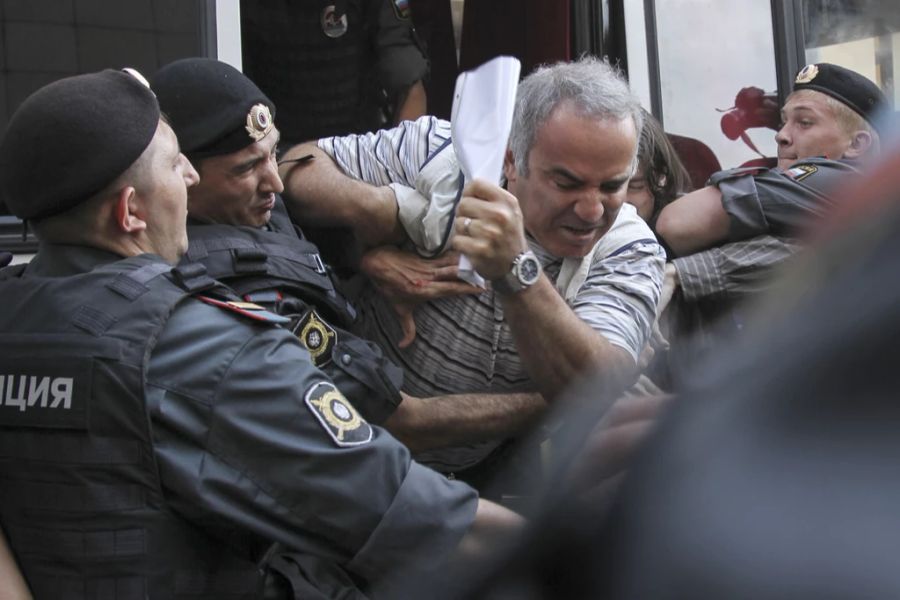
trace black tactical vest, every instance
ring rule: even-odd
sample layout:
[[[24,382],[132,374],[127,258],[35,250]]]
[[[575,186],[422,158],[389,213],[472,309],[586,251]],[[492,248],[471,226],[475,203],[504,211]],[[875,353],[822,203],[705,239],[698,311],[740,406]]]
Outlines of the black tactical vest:
[[[299,236],[288,216],[282,200],[278,197],[268,229],[208,224],[189,224],[188,233],[190,244],[181,264],[201,263],[210,276],[226,284],[245,299],[291,319],[290,329],[310,353],[313,364],[324,371],[369,422],[380,424],[393,412],[400,401],[399,391],[403,380],[402,370],[388,360],[374,343],[361,339],[345,329],[356,319],[355,309],[336,289],[319,256],[317,246]]]
[[[23,265],[0,270],[0,293],[5,305],[0,317],[0,515],[13,550],[36,598],[62,599],[149,598],[260,598],[264,578],[254,562],[173,513],[165,502],[152,445],[151,426],[143,394],[148,357],[159,334],[175,306],[195,290],[215,284],[198,268],[173,271],[170,266],[146,255],[126,259],[77,275],[65,277],[21,276]]]
[[[299,236],[289,218],[281,198],[277,198],[268,229],[223,225],[190,223],[188,229],[190,244],[181,264],[202,263],[211,277],[226,284],[246,300],[265,305],[281,314],[300,311],[289,306],[291,298],[298,298],[309,304],[316,306],[321,315],[330,322],[343,327],[349,326],[356,318],[355,309],[335,288],[315,245]],[[269,293],[279,289],[283,298],[276,298]]]

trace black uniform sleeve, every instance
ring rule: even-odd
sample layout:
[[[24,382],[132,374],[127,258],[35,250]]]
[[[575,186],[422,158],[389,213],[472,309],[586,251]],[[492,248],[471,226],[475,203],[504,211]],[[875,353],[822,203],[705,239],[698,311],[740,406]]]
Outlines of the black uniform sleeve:
[[[765,234],[791,237],[796,236],[813,223],[832,207],[836,201],[833,190],[841,184],[848,182],[848,177],[858,176],[858,171],[846,162],[823,159],[809,159],[794,164],[788,170],[768,169],[760,172],[744,169],[738,169],[716,173],[711,177],[709,184],[717,186],[722,195],[722,204],[730,219],[729,243]]]
[[[415,82],[424,79],[428,72],[428,61],[414,30],[406,0],[371,0],[378,4],[378,24],[375,44],[378,57],[377,63],[380,81],[385,90],[392,96],[404,91]]]
[[[478,497],[472,489],[412,463],[407,449],[386,432],[361,420],[345,404],[327,377],[311,365],[308,354],[291,334],[281,329],[242,322],[220,310],[191,300],[176,311],[164,329],[150,361],[146,387],[160,474],[173,508],[202,527],[244,531],[283,544],[288,548],[332,561],[369,580],[418,558],[438,559],[454,548],[474,518]]]

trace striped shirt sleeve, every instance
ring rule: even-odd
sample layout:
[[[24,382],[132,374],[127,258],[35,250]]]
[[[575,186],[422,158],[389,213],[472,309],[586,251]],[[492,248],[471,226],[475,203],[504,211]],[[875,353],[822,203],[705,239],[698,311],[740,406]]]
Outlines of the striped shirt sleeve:
[[[405,121],[396,127],[369,133],[323,138],[318,141],[318,147],[330,156],[345,174],[375,185],[386,185],[390,183],[400,183],[414,188],[416,176],[432,153],[447,143],[450,138],[450,123],[432,116],[425,116],[413,121]]]
[[[790,239],[763,235],[743,241],[730,243],[691,255],[674,259],[673,263],[677,269],[681,289],[686,300],[695,301],[706,298],[735,297],[759,292],[767,287],[772,277],[772,270],[793,255],[800,247]]]
[[[654,322],[664,274],[665,253],[655,240],[637,240],[620,250],[593,263],[586,280],[570,304],[576,315],[602,335],[611,343],[628,351],[636,362],[647,341]]]

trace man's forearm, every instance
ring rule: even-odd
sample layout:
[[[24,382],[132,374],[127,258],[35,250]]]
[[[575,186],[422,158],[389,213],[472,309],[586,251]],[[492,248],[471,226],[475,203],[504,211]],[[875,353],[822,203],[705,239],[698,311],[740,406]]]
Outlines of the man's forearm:
[[[374,186],[345,175],[328,155],[317,147],[314,142],[308,142],[291,148],[282,158],[279,171],[285,187],[284,198],[294,220],[300,224],[324,227],[349,227],[365,247],[398,243],[406,238],[397,216],[397,201],[391,188]],[[291,161],[309,154],[314,158],[300,163]]]
[[[577,379],[593,373],[602,373],[612,393],[619,393],[631,381],[635,367],[634,361],[628,352],[611,343],[579,318],[565,302],[546,277],[542,277],[533,287],[514,294],[501,296],[505,318],[514,336],[516,346],[525,368],[545,398],[550,402]]]
[[[656,223],[656,233],[679,257],[711,247],[727,239],[730,225],[729,217],[722,205],[722,194],[715,186],[708,186],[690,193],[672,202],[663,208]]]
[[[422,399],[405,396],[398,410],[384,423],[384,427],[414,452],[501,439],[520,433],[538,421],[548,407],[541,395],[536,393],[508,393],[504,394],[460,394]]]

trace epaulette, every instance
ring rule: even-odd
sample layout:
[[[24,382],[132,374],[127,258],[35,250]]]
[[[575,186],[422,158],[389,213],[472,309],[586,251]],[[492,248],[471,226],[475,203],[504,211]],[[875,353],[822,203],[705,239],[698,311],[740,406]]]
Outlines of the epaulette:
[[[196,298],[206,303],[243,316],[256,321],[265,322],[276,324],[286,324],[290,322],[289,318],[274,313],[267,310],[261,306],[250,302],[232,300],[220,299],[204,295],[197,295]]]
[[[759,166],[754,166],[750,167],[743,167],[719,171],[711,175],[706,183],[707,186],[711,186],[716,185],[720,182],[745,176],[754,176],[769,170],[769,167]]]

